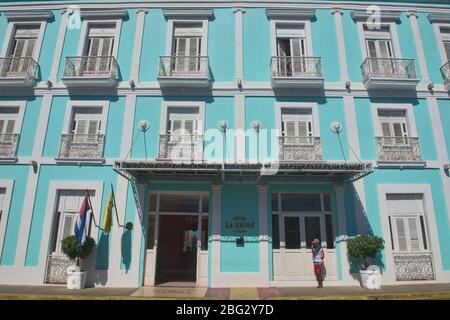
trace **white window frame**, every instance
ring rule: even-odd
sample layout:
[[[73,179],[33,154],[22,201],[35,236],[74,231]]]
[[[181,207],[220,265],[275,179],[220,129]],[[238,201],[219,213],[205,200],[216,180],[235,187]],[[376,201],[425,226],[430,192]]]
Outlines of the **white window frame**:
[[[199,108],[199,130],[200,134],[204,134],[205,126],[205,102],[199,101],[164,101],[162,104],[160,120],[160,135],[164,135],[167,134],[167,123],[168,111],[169,107],[180,108]]]
[[[270,19],[271,35],[271,56],[277,56],[277,37],[276,33],[277,29],[277,24],[292,25],[302,25],[305,31],[306,47],[307,57],[313,57],[312,33],[311,32],[311,21],[308,19],[296,20],[274,19]]]
[[[278,136],[281,136],[282,132],[282,128],[281,124],[282,118],[282,109],[307,109],[311,110],[312,120],[313,137],[320,137],[320,129],[319,116],[318,103],[316,102],[301,103],[293,102],[276,102],[276,117],[275,119],[276,123],[276,127],[275,127],[278,131]]]
[[[102,123],[100,131],[100,134],[106,134],[107,121],[109,110],[109,101],[105,100],[99,100],[83,101],[71,100],[67,102],[62,135],[63,134],[71,134],[71,127],[75,109],[78,108],[102,108],[102,115],[101,119]]]
[[[401,111],[405,111],[407,128],[408,130],[408,137],[418,137],[417,132],[416,124],[412,104],[374,104],[371,106],[372,116],[372,122],[376,137],[380,137],[383,136],[383,132],[382,132],[380,119],[378,115],[378,110],[388,110]]]
[[[100,19],[95,19],[91,20],[85,18],[82,23],[81,32],[78,47],[77,56],[83,56],[86,51],[88,45],[89,35],[89,31],[91,27],[98,25],[111,24],[115,24],[114,38],[113,43],[112,56],[117,58],[122,21],[122,19],[106,19],[108,20]]]
[[[38,25],[40,26],[39,30],[39,34],[37,38],[35,46],[33,50],[32,58],[37,62],[39,59],[44,34],[47,22],[46,20],[42,21],[19,21],[9,22],[7,28],[0,55],[2,57],[6,57],[10,51],[12,45],[14,40],[15,32],[18,26]]]
[[[5,193],[3,201],[3,206],[0,223],[0,255],[1,257],[2,253],[6,230],[11,203],[14,186],[15,181],[13,180],[0,179],[0,188],[5,189]]]
[[[437,281],[442,280],[444,276],[442,267],[441,256],[441,252],[439,243],[438,232],[435,215],[432,193],[431,185],[427,184],[378,184],[377,188],[380,213],[382,238],[386,239],[390,239],[390,233],[388,217],[388,209],[387,194],[423,194],[423,199],[424,219],[427,230],[428,250],[432,252],[435,275]],[[389,282],[395,283],[396,281],[395,269],[393,257],[393,253],[390,242],[386,241],[384,252],[384,256],[386,263],[386,269],[382,276]]]
[[[443,65],[449,61],[450,61],[450,57],[447,57],[444,45],[444,38],[441,31],[442,28],[450,29],[450,23],[433,23],[433,25],[438,46],[438,48],[441,60],[441,65]]]
[[[207,56],[208,40],[208,24],[209,20],[206,17],[201,19],[195,18],[189,18],[169,18],[167,23],[166,46],[166,56],[172,56],[173,52],[174,29],[175,29],[174,25],[179,24],[201,24],[201,45],[200,52],[201,56]]]
[[[394,58],[401,59],[402,57],[396,23],[394,22],[380,22],[381,27],[389,27],[390,39],[392,44],[393,56]],[[367,23],[360,21],[356,22],[359,35],[360,44],[363,61],[370,56],[369,55],[367,50],[366,39],[366,35],[364,29],[364,25]]]
[[[13,132],[13,134],[20,134],[21,132],[23,120],[25,112],[25,108],[27,103],[26,101],[0,101],[0,109],[3,108],[17,108],[19,109],[18,113]]]

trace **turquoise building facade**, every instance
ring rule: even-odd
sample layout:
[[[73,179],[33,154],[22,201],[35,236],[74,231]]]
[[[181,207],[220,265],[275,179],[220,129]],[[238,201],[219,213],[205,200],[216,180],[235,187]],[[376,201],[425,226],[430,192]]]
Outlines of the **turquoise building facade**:
[[[204,2],[99,0],[95,1],[8,1],[0,5],[0,284],[64,284],[69,261],[62,255],[60,241],[71,233],[85,195],[89,195],[93,211],[86,232],[97,241],[95,251],[81,266],[88,271],[88,286],[133,287],[174,283],[213,287],[248,286],[314,286],[310,241],[318,237],[325,249],[325,282],[329,285],[358,285],[358,263],[348,257],[346,239],[362,234],[378,235],[385,240],[385,249],[373,263],[381,268],[383,284],[450,283],[450,5],[445,1],[320,1],[214,1]],[[112,230],[107,234],[101,229],[110,190],[116,195]]]

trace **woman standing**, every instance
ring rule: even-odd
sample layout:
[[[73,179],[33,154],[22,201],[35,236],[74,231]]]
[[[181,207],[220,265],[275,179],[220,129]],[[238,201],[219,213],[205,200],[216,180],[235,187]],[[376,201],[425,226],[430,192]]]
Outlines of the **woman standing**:
[[[319,239],[314,239],[312,242],[312,254],[314,267],[314,271],[318,284],[317,288],[321,288],[323,287],[322,268],[324,256],[324,252],[322,247],[321,246]]]

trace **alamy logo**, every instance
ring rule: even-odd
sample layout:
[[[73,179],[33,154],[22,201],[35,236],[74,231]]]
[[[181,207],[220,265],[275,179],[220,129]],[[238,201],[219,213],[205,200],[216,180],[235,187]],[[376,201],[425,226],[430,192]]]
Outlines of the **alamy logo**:
[[[68,7],[67,11],[69,15],[69,17],[67,23],[67,28],[72,30],[73,29],[81,29],[81,20],[80,9],[78,6],[74,6],[72,5]]]
[[[370,5],[366,10],[366,12],[370,14],[370,15],[367,20],[367,27],[371,30],[379,30],[381,27],[381,11],[380,7],[375,5]]]

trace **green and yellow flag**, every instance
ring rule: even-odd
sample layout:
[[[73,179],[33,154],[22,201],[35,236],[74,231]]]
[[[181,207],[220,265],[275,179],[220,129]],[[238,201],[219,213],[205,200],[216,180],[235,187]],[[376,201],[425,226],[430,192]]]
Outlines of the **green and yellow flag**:
[[[104,215],[104,227],[103,225],[104,232],[109,233],[111,229],[112,223],[112,208],[114,207],[114,203],[113,199],[114,197],[112,189],[111,191],[105,208]]]

